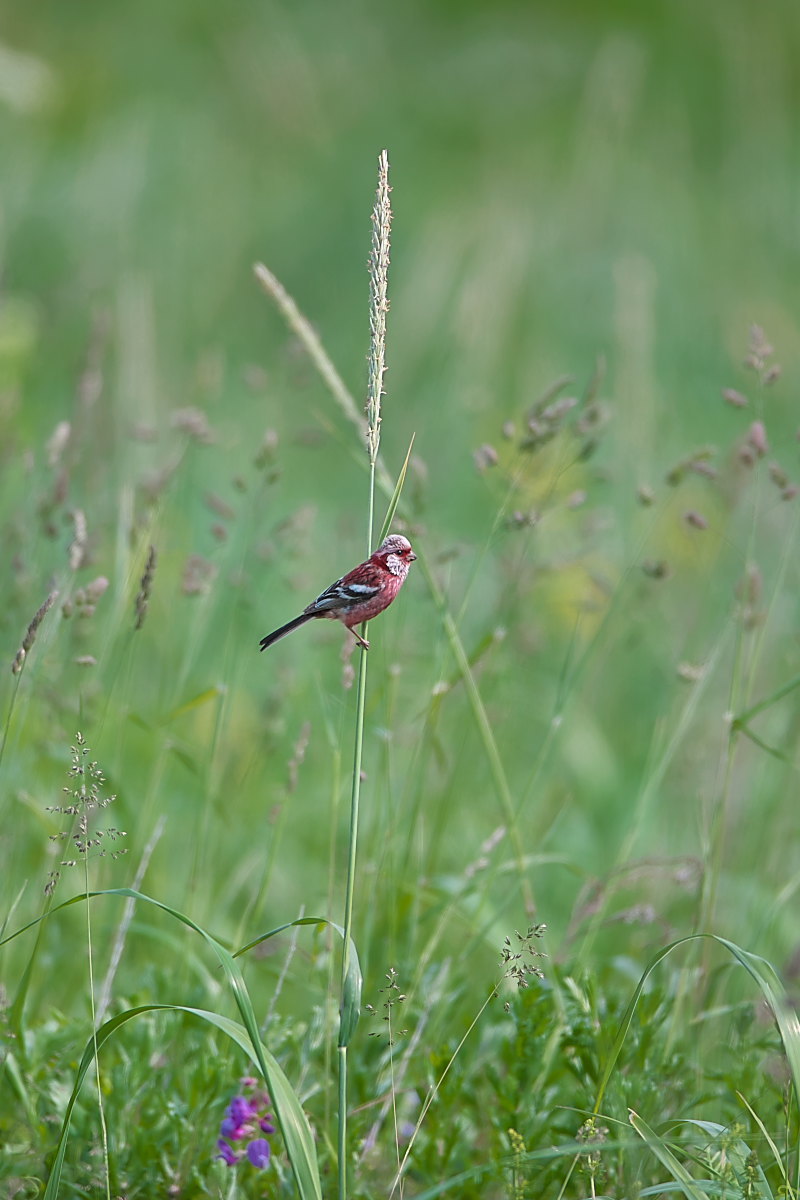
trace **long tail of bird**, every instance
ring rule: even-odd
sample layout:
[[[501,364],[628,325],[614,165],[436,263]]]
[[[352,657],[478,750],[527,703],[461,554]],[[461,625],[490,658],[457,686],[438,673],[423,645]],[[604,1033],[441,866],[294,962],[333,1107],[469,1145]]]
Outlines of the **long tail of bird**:
[[[308,621],[315,618],[319,614],[312,612],[304,612],[294,619],[263,638],[260,642],[260,649],[263,651],[276,642],[288,634]]]

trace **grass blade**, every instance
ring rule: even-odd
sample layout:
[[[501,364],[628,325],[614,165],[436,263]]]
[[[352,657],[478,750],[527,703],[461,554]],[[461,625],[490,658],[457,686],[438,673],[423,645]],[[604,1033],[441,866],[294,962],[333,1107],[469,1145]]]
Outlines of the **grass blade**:
[[[783,1042],[796,1095],[800,1098],[800,1020],[789,1002],[784,988],[771,965],[766,960],[743,949],[734,943],[717,935],[698,933],[675,940],[656,954],[645,969],[624,1013],[601,1079],[593,1112],[598,1113],[609,1081],[617,1062],[639,1000],[647,980],[655,968],[676,948],[697,940],[709,939],[724,947],[748,972],[758,985],[774,1016]]]
[[[122,1026],[141,1014],[157,1011],[180,1012],[195,1016],[216,1027],[238,1044],[263,1073],[301,1196],[319,1198],[321,1194],[314,1155],[308,1156],[308,1148],[314,1149],[305,1114],[289,1082],[277,1061],[260,1041],[254,1044],[248,1030],[243,1026],[217,1013],[182,1005],[154,1003],[133,1008],[116,1015],[99,1028],[95,1037],[90,1038],[79,1064],[74,1085],[65,1112],[54,1159],[43,1200],[56,1200],[59,1190],[72,1113],[86,1075],[93,1062],[95,1053]]]
[[[59,910],[88,899],[113,895],[148,903],[164,911],[200,935],[215,954],[222,967],[242,1018],[247,1038],[239,1043],[259,1066],[273,1102],[276,1119],[286,1148],[300,1196],[305,1200],[321,1200],[322,1194],[312,1133],[302,1106],[276,1061],[266,1050],[261,1041],[256,1015],[241,971],[232,954],[216,939],[186,915],[166,904],[131,888],[120,888],[86,893],[73,897],[52,909],[46,916],[51,916]],[[115,1030],[121,1022],[119,1015],[105,1023],[88,1045],[79,1068],[78,1078],[67,1110],[51,1179],[59,1177],[65,1151],[70,1117],[81,1084],[94,1056],[94,1052]],[[0,946],[40,922],[41,917],[4,939]],[[218,1024],[228,1019],[203,1012],[204,1018]],[[49,1184],[44,1200],[52,1200],[58,1193]],[[128,1018],[146,1009],[129,1010]],[[53,1185],[57,1190],[57,1178]]]
[[[408,450],[396,484],[390,499],[386,515],[377,541],[379,545],[388,534],[400,499],[416,434],[412,436]]]
[[[344,982],[340,1032],[340,1044],[347,1044],[354,1031],[360,1017],[363,980],[358,953],[352,937],[349,941],[346,976]],[[271,930],[248,943],[234,952],[233,958],[237,958],[272,937],[290,928],[308,925],[329,926],[344,940],[345,933],[342,926],[325,918],[312,916],[300,918],[284,924]],[[341,1041],[345,1037],[345,1042]]]
[[[662,1164],[670,1173],[687,1200],[707,1200],[707,1192],[698,1186],[686,1169],[669,1148],[662,1138],[641,1118],[631,1109],[629,1116],[631,1125]]]

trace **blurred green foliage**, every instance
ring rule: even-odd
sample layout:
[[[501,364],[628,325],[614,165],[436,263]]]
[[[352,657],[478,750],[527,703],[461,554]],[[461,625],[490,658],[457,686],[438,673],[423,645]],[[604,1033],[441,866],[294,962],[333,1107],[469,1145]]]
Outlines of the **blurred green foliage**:
[[[155,837],[143,888],[236,943],[304,911],[338,916],[353,694],[340,686],[339,628],[313,626],[260,657],[257,642],[363,555],[366,487],[353,434],[251,275],[262,258],[298,300],[357,398],[366,392],[368,220],[378,151],[389,148],[395,212],[383,453],[395,473],[416,434],[406,493],[411,535],[430,561],[473,664],[516,810],[529,880],[557,962],[600,974],[611,995],[592,1027],[621,1009],[644,958],[670,936],[706,926],[784,964],[796,948],[796,691],[752,721],[773,754],[741,738],[732,752],[729,719],[800,674],[795,507],[800,333],[796,312],[800,10],[789,0],[755,8],[742,0],[635,4],[273,2],[43,3],[7,10],[0,34],[0,512],[6,577],[0,634],[9,666],[38,605],[59,588],[21,675],[4,674],[0,912],[11,928],[40,913],[42,887],[59,851],[48,842],[76,730],[83,731],[117,795],[112,823],[128,831],[129,858],[96,864],[94,885],[128,883]],[[416,1017],[438,995],[437,1049],[424,1044],[415,1089],[447,1058],[495,979],[502,936],[526,924],[516,860],[468,697],[419,569],[371,636],[366,795],[355,935],[373,1002],[387,966],[396,964]],[[46,926],[26,1007],[44,1062],[75,1014],[86,1015],[82,917],[72,910]],[[133,930],[118,975],[118,997],[203,1004],[213,988],[181,938],[150,916]],[[329,1023],[329,948],[304,944],[281,979],[282,1038],[297,1074],[317,1079]],[[475,1126],[426,1130],[418,1159],[428,1178],[508,1152],[499,1116],[468,1158]],[[705,1090],[703,1052],[670,1029],[661,1058],[670,1117]],[[470,1097],[519,1125],[526,1071],[500,1058]],[[556,1104],[592,1107],[590,1083],[565,1091],[542,1070],[548,1096],[522,1133],[549,1140]],[[150,543],[159,553],[147,617],[134,633],[135,601]],[[637,1042],[640,1110],[654,1120],[653,1056]],[[12,1001],[32,945],[7,947],[0,977]],[[761,373],[742,366],[756,322],[775,348]],[[493,1023],[477,1056],[458,1059],[462,1088],[493,1058]],[[284,964],[257,962],[253,989],[266,1007]],[[98,903],[95,934],[102,958],[121,916]],[[83,617],[75,594],[100,575],[111,585]],[[700,1005],[727,990],[692,980],[676,987]],[[754,1034],[739,1060],[755,1079],[762,1042]],[[751,403],[742,411],[722,401],[722,388],[739,389]],[[375,1099],[367,1052],[358,1103]],[[753,421],[763,421],[770,452],[753,451]],[[548,417],[548,404],[575,397],[576,408]],[[561,1015],[572,1047],[581,1022]],[[545,1017],[526,1016],[546,1042]]]

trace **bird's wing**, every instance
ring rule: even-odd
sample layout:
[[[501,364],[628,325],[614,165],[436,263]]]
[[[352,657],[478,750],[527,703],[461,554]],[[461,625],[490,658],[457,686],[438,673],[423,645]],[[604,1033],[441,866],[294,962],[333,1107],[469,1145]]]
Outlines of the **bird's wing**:
[[[341,578],[331,585],[310,605],[306,611],[335,611],[367,601],[378,593],[381,587],[380,583],[374,583],[351,581]]]

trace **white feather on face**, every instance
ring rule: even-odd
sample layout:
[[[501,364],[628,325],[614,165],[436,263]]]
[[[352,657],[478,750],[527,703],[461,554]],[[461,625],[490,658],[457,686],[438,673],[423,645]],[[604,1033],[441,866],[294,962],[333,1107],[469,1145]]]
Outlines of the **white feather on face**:
[[[410,564],[416,557],[408,540],[402,535],[394,534],[388,536],[374,554],[382,558],[388,571],[395,576],[406,577]]]

